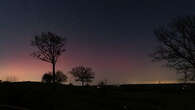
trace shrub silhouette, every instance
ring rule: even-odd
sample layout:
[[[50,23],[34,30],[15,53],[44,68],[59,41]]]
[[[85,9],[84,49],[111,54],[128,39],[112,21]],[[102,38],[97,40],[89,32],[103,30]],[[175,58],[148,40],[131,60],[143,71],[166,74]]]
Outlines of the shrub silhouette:
[[[103,81],[99,81],[97,85],[97,86],[101,88],[102,87],[106,87],[108,85],[108,81],[106,80],[101,80]]]
[[[56,72],[55,81],[57,83],[62,83],[67,81],[67,77],[62,71],[58,71]],[[53,79],[53,76],[51,72],[47,72],[49,73],[45,73],[42,78],[42,82],[47,83],[52,83]]]
[[[51,83],[53,78],[52,74],[50,73],[45,73],[42,77],[42,82],[47,83]]]
[[[59,83],[66,82],[68,78],[67,77],[62,71],[57,71],[56,74],[56,82]]]

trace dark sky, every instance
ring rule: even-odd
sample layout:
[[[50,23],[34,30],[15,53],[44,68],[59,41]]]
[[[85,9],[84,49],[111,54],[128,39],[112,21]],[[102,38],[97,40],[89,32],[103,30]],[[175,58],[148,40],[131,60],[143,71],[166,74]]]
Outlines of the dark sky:
[[[167,70],[166,68],[161,67],[159,63],[152,63],[150,58],[148,56],[156,46],[155,36],[153,34],[153,30],[159,25],[168,23],[173,18],[179,16],[194,15],[195,11],[194,4],[195,6],[195,0],[115,0],[0,0],[0,54],[0,78],[4,79],[8,76],[16,76],[20,80],[40,80],[42,74],[50,70],[51,65],[34,59],[29,56],[32,51],[30,45],[30,41],[34,36],[39,34],[42,32],[53,32],[62,36],[66,36],[68,40],[67,47],[67,51],[61,59],[57,66],[61,70],[65,72],[69,71],[73,67],[81,64],[92,67],[96,73],[96,81],[106,79],[113,83],[121,82],[122,83],[140,83],[158,81],[174,81],[177,79],[174,71]]]

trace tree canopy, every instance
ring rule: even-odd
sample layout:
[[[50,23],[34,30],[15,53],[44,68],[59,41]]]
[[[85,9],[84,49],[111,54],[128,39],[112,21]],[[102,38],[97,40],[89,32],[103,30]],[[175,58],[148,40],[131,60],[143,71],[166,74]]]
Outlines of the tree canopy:
[[[75,80],[76,81],[80,81],[82,85],[83,86],[91,82],[92,82],[95,77],[95,75],[93,71],[92,72],[92,68],[88,67],[80,66],[76,66],[78,67],[72,68],[73,69],[69,72],[74,76]]]
[[[33,40],[32,41],[31,45],[37,49],[32,53],[32,56],[38,59],[52,64],[53,66],[53,82],[55,82],[55,66],[58,60],[58,59],[62,54],[62,53],[66,51],[65,46],[66,42],[66,38],[64,37],[62,37],[50,32],[46,33],[41,33],[41,35],[35,36]]]
[[[178,73],[184,73],[189,77],[187,78],[191,80],[194,79],[195,61],[195,16],[187,16],[183,17],[178,17],[172,20],[169,24],[162,26],[161,26],[154,31],[155,34],[157,39],[158,39],[159,45],[156,49],[152,55],[154,61],[166,61],[167,66],[172,68],[176,69]]]

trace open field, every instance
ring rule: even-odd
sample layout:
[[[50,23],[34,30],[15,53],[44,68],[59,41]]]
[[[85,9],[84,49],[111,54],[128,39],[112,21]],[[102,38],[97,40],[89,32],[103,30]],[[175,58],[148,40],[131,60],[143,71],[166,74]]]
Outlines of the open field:
[[[111,86],[100,88],[94,87],[96,86],[90,87],[68,86],[60,85],[56,85],[28,82],[21,83],[0,83],[0,110],[8,110],[9,106],[13,108],[12,110],[19,110],[17,109],[26,110],[85,110],[195,110],[195,85],[193,84],[185,85],[181,84],[151,85],[123,85],[118,87],[116,86]]]

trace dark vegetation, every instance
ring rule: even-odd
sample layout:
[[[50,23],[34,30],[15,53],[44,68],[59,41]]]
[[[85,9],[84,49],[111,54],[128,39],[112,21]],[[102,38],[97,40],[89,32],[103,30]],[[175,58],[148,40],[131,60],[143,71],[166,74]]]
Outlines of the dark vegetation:
[[[93,69],[88,67],[82,66],[78,66],[73,68],[72,69],[70,72],[70,74],[75,78],[75,82],[76,81],[82,82],[81,83],[82,86],[89,85],[89,83],[91,83],[95,77],[95,73],[91,70]]]
[[[175,19],[167,25],[161,26],[155,30],[155,34],[159,42],[159,46],[152,55],[154,61],[165,61],[167,66],[176,70],[183,75],[184,84],[168,84],[126,85],[114,86],[108,85],[107,81],[100,81],[97,86],[88,86],[95,78],[95,72],[93,72],[92,68],[83,66],[74,67],[69,73],[73,76],[75,81],[80,81],[82,86],[64,85],[60,84],[67,81],[67,76],[61,71],[55,71],[56,64],[60,56],[66,51],[65,47],[66,39],[50,32],[35,36],[32,42],[32,46],[36,49],[32,55],[38,59],[52,64],[52,72],[45,73],[42,78],[42,83],[38,82],[22,82],[12,83],[18,79],[14,77],[8,77],[6,82],[0,82],[0,110],[195,110],[195,84],[186,83],[188,81],[192,81],[195,77],[195,16],[190,17],[180,17]]]
[[[184,82],[190,81],[195,79],[195,32],[195,16],[187,16],[183,17],[178,17],[174,19],[169,23],[165,25],[163,25],[156,29],[155,30],[154,32],[158,40],[159,44],[158,46],[152,55],[154,61],[165,61],[167,66],[174,69],[179,73],[182,73]]]
[[[55,82],[58,83],[62,83],[67,81],[67,76],[61,71],[57,71],[55,77]],[[42,77],[42,82],[45,83],[52,83],[53,81],[53,76],[52,72],[47,72],[49,73],[44,73],[44,75]]]
[[[26,108],[30,110],[194,110],[195,98],[194,94],[195,92],[195,84],[189,84],[188,85],[182,84],[165,84],[135,85],[107,86],[98,87],[94,86],[76,86],[56,84],[51,83],[51,84],[46,83],[30,82],[20,82],[16,83],[0,83],[0,98],[1,96],[0,104],[0,108],[8,105],[11,107],[15,107]]]
[[[65,46],[66,42],[66,38],[64,37],[62,37],[50,32],[46,33],[41,33],[41,35],[35,36],[33,40],[31,42],[32,48],[33,46],[36,50],[32,53],[32,56],[40,60],[45,62],[50,63],[52,64],[53,74],[53,82],[55,83],[56,80],[55,75],[56,75],[55,72],[56,64],[59,58],[62,54],[62,53],[66,51]]]

